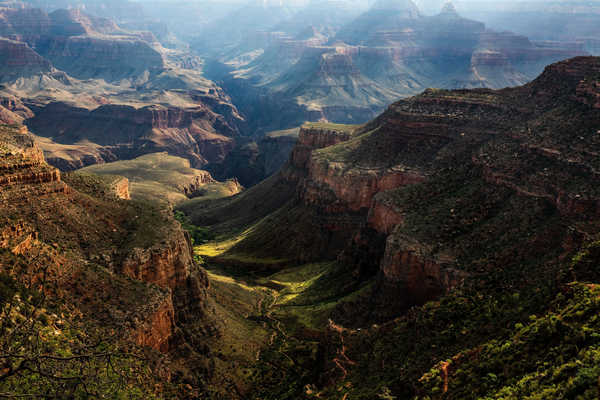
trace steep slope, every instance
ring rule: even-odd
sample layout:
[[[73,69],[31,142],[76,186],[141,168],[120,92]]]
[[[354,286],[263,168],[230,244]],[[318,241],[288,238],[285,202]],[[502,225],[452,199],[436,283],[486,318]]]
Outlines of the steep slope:
[[[586,51],[598,56],[598,22],[600,18],[600,9],[596,3],[591,2],[574,1],[547,1],[544,7],[540,7],[536,2],[499,2],[492,7],[484,2],[465,7],[461,10],[472,18],[485,21],[487,25],[495,29],[502,27],[527,36],[538,41],[570,42],[584,45]]]
[[[2,56],[2,69],[0,81],[5,82],[17,79],[23,77],[28,77],[42,73],[48,73],[52,71],[52,67],[49,61],[46,60],[33,51],[27,44],[6,39],[0,39],[0,53]]]
[[[291,17],[294,11],[293,7],[276,0],[251,0],[244,6],[233,11],[224,17],[212,22],[206,26],[196,42],[191,45],[201,54],[232,59],[246,54],[258,49],[264,48],[270,39],[269,29],[281,22]]]
[[[196,168],[212,162],[220,162],[233,146],[235,137],[240,133],[236,128],[229,125],[225,118],[201,102],[187,108],[180,108],[157,105],[138,108],[126,105],[105,105],[92,110],[72,107],[67,104],[55,102],[41,107],[31,106],[36,115],[25,122],[32,130],[58,143],[68,145],[86,141],[99,145],[106,152],[113,156],[104,160],[128,159],[149,153],[166,150],[171,154],[188,158]],[[52,162],[62,169],[69,170],[84,166],[80,163],[72,165],[62,162],[60,158],[51,158]],[[110,136],[105,135],[107,131],[113,132]]]
[[[292,298],[277,304],[276,313],[287,333],[302,343],[320,343],[324,352],[320,372],[286,369],[285,381],[296,388],[309,384],[311,394],[321,398],[395,396],[401,398],[466,398],[528,392],[521,379],[531,379],[544,388],[548,362],[569,365],[574,359],[593,364],[596,339],[579,341],[588,355],[573,350],[563,361],[552,353],[543,361],[543,348],[527,347],[536,340],[535,330],[555,320],[554,315],[570,315],[575,326],[594,324],[583,315],[572,316],[570,307],[584,307],[595,296],[578,284],[571,288],[567,285],[573,278],[598,283],[597,258],[581,264],[581,259],[597,253],[587,247],[597,239],[599,207],[597,151],[600,116],[598,97],[599,58],[581,57],[548,66],[542,75],[526,86],[501,90],[431,90],[392,105],[379,117],[363,126],[353,127],[322,124],[304,127],[288,165],[279,175],[237,197],[195,209],[182,206],[196,224],[211,227],[222,238],[197,250],[207,257],[209,265],[226,266],[236,274],[268,274],[262,284]],[[316,263],[331,262],[315,275],[307,275],[292,290],[280,276],[297,271],[289,266]],[[508,343],[529,360],[513,372],[494,367],[513,354],[504,347],[501,354],[493,352],[496,343]],[[582,379],[576,391],[592,397],[597,391],[597,379]],[[570,348],[571,337],[553,330],[554,349]],[[556,375],[556,385],[570,390],[570,374]],[[281,195],[277,202],[260,202],[276,188]],[[243,218],[244,210],[260,209],[259,219]],[[225,220],[228,209],[240,212],[243,216]],[[557,398],[568,398],[574,391],[557,390]],[[576,366],[573,373],[585,374],[586,366]]]
[[[86,15],[77,10],[58,10],[48,14],[38,9],[25,8],[21,9],[2,8],[0,35],[26,43],[58,68],[77,78],[83,79],[100,78],[109,81],[118,81],[122,79],[135,79],[146,73],[154,74],[163,69],[164,65],[161,54],[152,48],[143,35],[131,34],[119,29],[112,21]]]
[[[126,197],[128,193],[112,178],[106,182],[88,175],[68,175],[65,184],[59,171],[45,163],[42,153],[24,128],[19,129],[5,125],[0,128],[0,208],[0,269],[3,277],[34,292],[43,294],[43,303],[33,303],[34,309],[49,308],[48,313],[67,313],[60,325],[82,324],[80,338],[90,335],[90,340],[98,340],[98,344],[77,350],[76,344],[64,351],[45,342],[46,350],[23,348],[17,351],[34,351],[23,357],[36,357],[35,351],[43,351],[47,358],[74,355],[73,361],[79,360],[77,354],[106,346],[125,346],[114,355],[115,359],[120,357],[133,358],[143,371],[157,362],[166,362],[165,367],[148,377],[148,385],[142,387],[152,393],[172,380],[168,377],[183,373],[188,361],[211,358],[201,343],[215,333],[215,324],[208,316],[207,284],[205,272],[196,265],[193,259],[189,237],[167,211],[152,204],[120,200],[117,196]],[[3,368],[1,390],[28,395],[44,390],[61,390],[61,376],[68,376],[70,370],[63,371],[56,377],[31,368],[5,372]],[[202,389],[201,382],[210,376],[210,367],[197,372],[191,383],[196,391]],[[1,322],[4,330],[8,316],[5,307],[15,300],[12,296],[2,298]],[[85,375],[69,388],[85,391],[85,382],[97,379],[94,375]],[[17,366],[21,355],[12,355],[7,347],[3,347],[3,354],[11,355],[5,360]],[[81,362],[89,358],[101,364],[106,357],[82,355]],[[28,382],[37,373],[47,378],[19,386],[19,382]],[[192,356],[182,360],[179,351],[184,345]],[[106,387],[97,389],[109,394],[111,377],[106,376]],[[146,355],[137,355],[145,348],[153,350]],[[13,334],[27,333],[16,326]],[[137,346],[132,353],[125,349],[132,344]],[[33,332],[44,332],[49,327],[39,327]],[[175,379],[173,386],[175,391],[180,383]],[[10,340],[2,346],[13,346]],[[78,365],[65,364],[68,369]],[[159,361],[163,352],[167,358]]]

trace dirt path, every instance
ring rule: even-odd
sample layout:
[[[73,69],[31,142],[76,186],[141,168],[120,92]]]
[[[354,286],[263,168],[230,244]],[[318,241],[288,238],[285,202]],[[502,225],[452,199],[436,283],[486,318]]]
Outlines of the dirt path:
[[[341,345],[337,352],[337,356],[332,360],[341,371],[343,375],[343,379],[347,378],[348,372],[346,366],[353,366],[357,363],[353,361],[346,355],[347,349],[344,339],[344,332],[351,331],[336,324],[330,319],[329,322],[329,328],[334,331],[338,333]]]

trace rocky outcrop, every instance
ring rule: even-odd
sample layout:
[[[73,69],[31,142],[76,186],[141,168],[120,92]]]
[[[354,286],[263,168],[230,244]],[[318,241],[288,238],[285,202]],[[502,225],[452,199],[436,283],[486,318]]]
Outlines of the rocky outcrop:
[[[365,215],[370,208],[374,198],[378,193],[403,186],[417,183],[423,181],[423,175],[416,171],[411,171],[401,166],[377,168],[354,167],[351,163],[343,161],[336,161],[334,155],[331,159],[328,152],[320,152],[316,150],[335,146],[340,143],[347,142],[359,128],[346,126],[337,129],[333,126],[319,128],[317,124],[316,127],[307,126],[301,129],[298,142],[290,157],[290,165],[293,169],[283,170],[284,176],[293,177],[296,170],[305,175],[299,179],[299,198],[308,206],[316,206],[325,213],[352,213],[359,212]]]
[[[418,96],[395,103],[380,117],[365,125],[353,128],[323,124],[303,127],[288,164],[281,172],[281,178],[296,185],[296,202],[292,213],[301,213],[311,237],[296,238],[321,259],[335,255],[352,276],[377,276],[379,294],[373,296],[376,304],[390,304],[390,315],[437,298],[476,279],[479,273],[519,267],[520,263],[550,261],[549,253],[562,259],[573,247],[573,238],[558,221],[565,219],[585,224],[600,215],[600,198],[594,184],[599,180],[596,149],[600,144],[597,134],[596,79],[600,70],[598,58],[581,57],[552,65],[536,80],[525,86],[499,91],[487,90],[429,90]],[[337,245],[318,250],[312,241],[314,237],[334,243],[346,242],[343,251]],[[275,235],[260,231],[269,243],[276,240]],[[235,249],[245,249],[243,240]],[[384,319],[388,317],[381,313],[374,317]]]
[[[121,31],[115,22],[109,19],[99,17],[85,14],[81,9],[73,8],[68,9],[61,9],[54,11],[48,15],[51,23],[51,34],[58,36],[74,36],[91,35],[96,33],[107,34],[115,34]]]
[[[5,248],[18,239],[26,236],[30,237],[36,234],[29,225],[22,221],[20,221],[4,227],[0,232],[0,247]]]
[[[404,222],[404,217],[401,211],[396,208],[392,201],[390,201],[384,197],[376,196],[369,211],[368,220],[368,225],[381,234],[390,235],[396,227]]]
[[[208,171],[199,170],[195,176],[188,182],[183,184],[180,188],[183,193],[187,196],[191,198],[197,193],[202,190],[205,185],[217,182]]]
[[[20,117],[22,123],[22,120],[33,117],[33,112],[28,108],[24,104],[20,99],[14,96],[10,95],[4,95],[0,97],[0,106],[13,113]]]
[[[124,338],[128,337],[136,344],[167,353],[175,346],[184,344],[186,339],[175,338],[178,326],[195,318],[202,321],[209,331],[212,325],[205,313],[207,281],[205,273],[195,265],[189,236],[172,217],[169,210],[150,210],[134,203],[115,201],[115,194],[121,198],[129,199],[128,180],[123,178],[105,182],[88,175],[72,176],[65,178],[75,189],[63,182],[59,171],[45,163],[42,152],[36,145],[25,127],[0,126],[0,246],[28,260],[27,268],[19,278],[41,282],[45,279],[57,279],[51,293],[66,298],[82,310],[87,317],[104,324],[112,324]],[[40,265],[46,266],[42,275]],[[184,307],[178,310],[174,305]]]
[[[188,232],[183,231],[177,222],[169,226],[153,227],[164,231],[161,235],[163,241],[150,247],[131,249],[119,266],[119,272],[134,279],[157,285],[167,291],[166,297],[150,314],[149,319],[133,332],[136,342],[165,352],[181,346],[196,345],[187,341],[199,341],[199,336],[206,335],[214,336],[218,334],[217,328],[207,316],[208,300],[207,290],[209,283],[206,273],[198,268],[193,259],[192,246]],[[181,330],[186,331],[200,328],[201,332],[182,334]]]
[[[0,107],[0,124],[15,125],[22,123],[23,119],[23,118],[1,106]]]
[[[131,198],[130,192],[129,187],[130,189],[130,183],[128,179],[123,177],[120,177],[114,181],[112,185],[115,195],[119,198],[125,200],[130,200]]]
[[[0,144],[0,154],[2,157],[0,160],[0,186],[14,186],[34,184],[43,184],[60,183],[61,178],[58,170],[47,165],[44,161],[42,152],[33,142],[27,134],[27,129],[24,127],[18,130],[9,129],[12,133],[10,135],[3,135],[4,142]]]
[[[198,57],[186,55],[184,51],[162,49],[151,34],[125,31],[109,20],[84,14],[78,7],[47,13],[39,9],[26,8],[0,8],[0,60],[7,59],[0,67],[0,83],[7,82],[1,87],[0,121],[28,125],[36,134],[49,139],[42,144],[49,163],[67,172],[93,164],[133,158],[149,153],[165,151],[189,159],[195,167],[222,163],[235,146],[245,123],[224,91],[196,70],[201,65]],[[9,94],[19,93],[22,99],[27,99],[27,106],[19,107]]]
[[[448,293],[452,290],[463,285],[467,275],[464,271],[460,271],[454,267],[455,260],[450,257],[443,259],[431,256],[431,248],[402,235],[390,235],[387,240],[383,259],[380,266],[384,287],[388,287],[401,301],[400,308],[409,307],[416,304],[423,304],[429,301],[434,300]]]
[[[160,72],[164,67],[164,61],[161,54],[149,45],[146,38],[123,31],[110,20],[86,15],[77,9],[65,10],[58,10],[50,14],[38,9],[29,8],[21,9],[6,9],[0,10],[0,35],[20,42],[12,42],[12,48],[8,47],[11,42],[3,41],[0,47],[0,54],[5,53],[9,55],[5,64],[13,69],[13,75],[6,75],[2,77],[5,81],[50,71],[50,63],[74,77],[82,79],[98,78],[108,81],[118,81],[122,79],[136,79],[146,74],[150,75]]]
[[[148,310],[143,321],[132,333],[133,340],[137,345],[150,348],[165,353],[169,352],[169,342],[173,335],[175,324],[175,313],[171,296],[165,296],[159,304],[154,305],[154,309]]]
[[[447,4],[438,15],[426,16],[420,13],[413,1],[376,2],[369,10],[341,29],[335,37],[326,42],[291,41],[283,39],[264,50],[261,56],[248,62],[238,59],[208,71],[216,79],[224,79],[227,88],[244,114],[252,117],[250,122],[260,130],[275,130],[297,125],[304,121],[325,120],[340,123],[363,123],[374,118],[384,110],[386,106],[400,98],[415,95],[430,87],[443,88],[501,88],[521,85],[535,78],[547,64],[568,58],[587,54],[581,45],[573,46],[569,43],[536,43],[523,36],[504,31],[496,32],[486,28],[485,24],[461,17],[451,4]]]
[[[313,151],[347,141],[351,138],[351,131],[340,130],[314,127],[308,126],[303,126],[300,130],[298,140],[290,156],[290,162],[294,167],[302,169],[307,168],[310,157]]]
[[[168,237],[165,242],[149,248],[136,248],[131,251],[122,263],[120,272],[134,279],[146,282],[153,283],[165,288],[174,289],[185,281],[190,275],[193,263],[192,248],[189,236],[180,229],[173,229],[172,237]]]
[[[0,38],[0,82],[10,82],[22,77],[28,77],[43,73],[48,73],[52,71],[52,66],[50,62],[38,54],[25,43],[2,38]]]
[[[289,157],[296,145],[298,138],[292,135],[272,136],[268,135],[259,141],[259,157],[261,157],[264,164],[264,173],[265,177],[271,176],[280,170],[284,164],[288,161]]]
[[[576,93],[577,98],[580,102],[596,109],[600,109],[600,82],[596,80],[592,80],[588,81],[583,81],[578,85]]]
[[[29,128],[40,136],[49,137],[60,144],[81,146],[80,139],[85,138],[91,142],[89,151],[81,154],[81,161],[62,159],[51,156],[49,160],[54,165],[68,169],[72,163],[75,167],[81,164],[88,165],[98,157],[108,162],[118,159],[130,159],[146,154],[164,151],[190,160],[193,167],[201,167],[210,162],[215,163],[222,162],[226,155],[232,150],[235,143],[233,138],[239,135],[238,126],[228,124],[224,117],[201,103],[195,108],[182,108],[155,106],[136,108],[130,106],[106,105],[91,111],[86,109],[73,107],[63,103],[51,103],[46,106],[32,106],[36,116],[26,121]],[[112,135],[105,135],[108,130]]]
[[[368,211],[376,194],[384,191],[418,183],[424,180],[423,175],[415,171],[405,171],[402,166],[386,169],[353,168],[343,163],[315,161],[310,165],[310,180],[305,189],[303,199],[306,205],[321,205],[322,191],[332,191],[336,200],[333,204],[326,207],[327,211],[349,210],[353,212]]]
[[[78,79],[103,79],[107,81],[117,82],[123,79],[131,79],[135,80],[145,74],[152,75],[159,73],[164,67],[164,62],[161,54],[149,46],[147,42],[140,40],[120,40],[90,37],[65,37],[57,36],[48,41],[42,49],[38,47],[38,51],[45,57],[51,61],[55,67]]]

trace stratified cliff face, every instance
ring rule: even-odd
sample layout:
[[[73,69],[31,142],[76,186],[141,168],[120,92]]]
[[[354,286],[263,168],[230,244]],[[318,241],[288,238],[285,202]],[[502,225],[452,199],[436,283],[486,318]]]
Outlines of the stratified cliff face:
[[[191,243],[188,235],[179,230],[165,242],[151,248],[134,248],[126,257],[121,266],[121,273],[130,277],[138,280],[156,284],[162,287],[174,289],[183,283],[190,276],[193,259]]]
[[[3,130],[9,131],[9,135],[3,134],[2,151],[2,164],[0,169],[3,173],[0,179],[0,184],[6,189],[3,194],[4,204],[8,206],[9,191],[16,190],[23,185],[39,185],[42,190],[44,186],[48,185],[51,187],[61,187],[66,190],[65,186],[61,181],[60,172],[56,169],[45,164],[43,155],[41,150],[37,147],[29,136],[26,128],[4,128]]]
[[[201,64],[198,58],[181,51],[164,49],[150,33],[125,31],[110,20],[87,15],[76,8],[49,13],[33,8],[7,8],[0,8],[0,60],[6,60],[0,68],[1,98],[16,98],[27,105],[18,109],[1,103],[0,118],[5,123],[26,123],[37,135],[48,139],[39,141],[49,162],[65,171],[73,170],[93,164],[133,158],[150,153],[166,151],[173,155],[188,158],[194,167],[223,163],[236,144],[236,139],[245,128],[245,122],[222,89],[202,76],[198,70]]]
[[[29,75],[41,72],[48,72],[52,63],[56,67],[79,79],[99,78],[108,81],[118,81],[122,79],[135,79],[145,74],[155,74],[164,68],[163,56],[150,46],[145,37],[123,31],[112,21],[86,15],[77,10],[59,10],[49,14],[34,8],[17,9],[3,8],[0,12],[0,36],[15,40],[22,46],[34,48],[28,52],[21,47],[13,50],[1,49],[0,53],[12,55],[13,63],[22,68],[24,63],[31,68],[38,66],[37,70],[29,71]]]
[[[286,207],[258,224],[230,251],[263,255],[263,251],[304,262],[335,258],[354,276],[377,276],[377,287],[362,315],[341,313],[337,317],[349,323],[388,318],[409,308],[437,298],[465,285],[485,285],[494,275],[510,276],[502,285],[519,287],[531,281],[521,266],[527,264],[550,280],[555,279],[557,260],[565,259],[595,227],[591,220],[600,214],[600,196],[596,187],[599,178],[597,160],[599,110],[597,104],[597,78],[600,72],[599,58],[581,57],[549,66],[541,76],[528,85],[504,90],[428,90],[418,96],[392,104],[380,117],[363,126],[320,124],[307,125],[301,129],[297,145],[278,179],[296,186],[296,195]],[[209,210],[198,221],[211,223]]]
[[[21,77],[28,77],[43,73],[48,73],[52,71],[52,66],[50,62],[42,57],[34,51],[25,43],[15,41],[7,39],[0,38],[0,60],[1,64],[0,73],[0,82],[6,82],[15,80]]]
[[[391,105],[382,115],[361,127],[320,123],[303,125],[288,164],[277,175],[238,196],[201,207],[182,207],[198,225],[209,226],[219,233],[240,232],[232,238],[204,249],[211,262],[253,272],[284,269],[263,280],[264,286],[285,287],[290,275],[301,274],[299,286],[310,286],[307,291],[293,292],[292,300],[281,303],[277,312],[287,339],[299,341],[302,348],[318,340],[321,351],[317,362],[305,368],[315,385],[298,385],[297,393],[309,391],[325,398],[476,398],[464,389],[463,381],[485,393],[522,393],[520,383],[539,376],[541,362],[548,355],[548,341],[539,337],[552,338],[554,349],[572,348],[570,360],[581,360],[580,347],[572,347],[571,330],[555,329],[556,311],[576,292],[578,307],[567,306],[572,313],[596,295],[568,282],[577,279],[596,281],[600,208],[599,139],[600,110],[597,106],[597,83],[600,72],[600,58],[580,57],[548,66],[542,75],[527,85],[508,89],[430,90]],[[513,353],[514,346],[522,346],[526,367],[518,372],[508,371],[501,360]],[[485,373],[514,377],[509,384],[497,378],[495,384],[479,389],[484,378],[479,360],[486,360]],[[594,397],[598,386],[595,374],[585,385]],[[290,286],[278,290],[283,296],[291,292]],[[553,391],[555,379],[543,382]],[[569,323],[585,316],[579,312]],[[533,346],[538,355],[529,360]],[[459,370],[468,364],[470,373]],[[215,249],[224,251],[214,258]],[[482,378],[472,380],[471,372]],[[582,337],[582,346],[591,343]]]
[[[142,40],[115,40],[110,37],[106,38],[84,37],[60,37],[50,38],[52,39],[42,45],[38,45],[37,50],[57,68],[78,79],[103,79],[110,82],[139,77],[145,74],[153,75],[159,72],[164,68],[163,56]]]
[[[130,189],[130,183],[128,179],[126,178],[119,178],[115,180],[115,181],[112,185],[115,195],[119,198],[123,200],[131,200]]]
[[[231,150],[235,143],[233,138],[240,134],[237,126],[229,124],[228,119],[237,119],[233,114],[226,118],[200,102],[195,108],[186,109],[158,106],[149,106],[137,109],[130,106],[106,105],[91,111],[73,107],[63,103],[52,103],[43,107],[31,106],[36,116],[25,121],[31,130],[42,136],[48,137],[61,144],[71,145],[85,139],[98,145],[102,159],[108,162],[117,159],[128,159],[155,152],[166,151],[171,154],[189,159],[194,167],[201,167],[210,162],[220,163]],[[89,164],[86,160],[74,160],[68,163],[64,160],[51,158],[50,162],[64,170],[76,169]],[[112,135],[105,135],[108,130]]]
[[[43,155],[24,127],[19,128],[2,125],[0,129],[0,204],[2,211],[0,221],[0,247],[10,253],[24,257],[31,261],[27,270],[15,278],[26,280],[56,279],[57,285],[48,292],[66,298],[83,311],[86,318],[102,324],[110,324],[125,337],[129,336],[136,344],[167,353],[186,341],[176,334],[177,328],[190,319],[210,327],[211,323],[206,317],[206,274],[194,263],[189,236],[171,216],[169,211],[128,201],[129,194],[127,179],[113,179],[109,184],[88,175],[71,175],[66,178],[69,183],[63,182],[59,171],[45,163]],[[41,264],[47,265],[45,272],[37,269]],[[3,273],[15,273],[7,268]]]
[[[304,126],[300,129],[298,141],[290,156],[290,164],[299,169],[307,169],[312,151],[347,141],[351,138],[352,128],[348,130],[338,130],[334,128],[330,129],[310,126]]]

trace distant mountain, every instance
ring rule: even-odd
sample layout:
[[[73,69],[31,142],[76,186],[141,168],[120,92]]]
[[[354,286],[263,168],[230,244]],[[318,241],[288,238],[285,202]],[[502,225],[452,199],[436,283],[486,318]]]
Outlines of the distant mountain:
[[[564,0],[562,1],[520,1],[516,2],[508,1],[500,1],[493,4],[484,2],[457,2],[457,5],[465,14],[483,21],[494,29],[509,29],[529,37],[533,40],[546,41],[557,41],[578,43],[584,46],[586,50],[595,55],[600,54],[600,4],[594,1],[576,0]]]
[[[452,88],[499,88],[523,84],[537,76],[547,64],[586,53],[581,46],[563,45],[555,43],[535,44],[525,37],[508,32],[498,32],[487,29],[483,23],[461,17],[452,3],[448,1],[437,15],[425,17],[411,0],[376,1],[371,8],[338,30],[337,35],[329,37],[313,27],[297,37],[273,34],[272,44],[246,60],[242,58],[226,61],[233,72],[210,75],[225,81],[225,86],[244,113],[249,116],[253,115],[249,103],[258,103],[273,110],[272,115],[288,115],[289,119],[250,118],[258,129],[270,130],[290,127],[306,120],[324,120],[343,123],[361,123],[373,117],[387,105],[397,99],[418,93],[429,87]],[[248,96],[250,86],[256,89],[257,97]],[[244,96],[237,98],[237,94],[242,92]]]
[[[271,28],[294,15],[295,9],[279,1],[271,1],[253,0],[244,6],[217,20],[205,26],[196,41],[191,44],[200,54],[220,57],[224,55],[231,58],[259,48],[264,48],[264,44],[269,42],[273,36]]]

